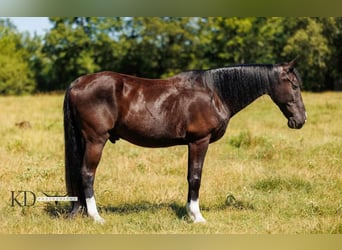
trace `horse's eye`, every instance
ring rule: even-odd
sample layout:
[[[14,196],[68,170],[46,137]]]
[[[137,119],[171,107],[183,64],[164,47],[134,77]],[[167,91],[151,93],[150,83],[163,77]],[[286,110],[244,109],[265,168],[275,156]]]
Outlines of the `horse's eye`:
[[[290,83],[292,87],[293,90],[297,90],[299,87],[300,86],[288,77],[287,79]]]

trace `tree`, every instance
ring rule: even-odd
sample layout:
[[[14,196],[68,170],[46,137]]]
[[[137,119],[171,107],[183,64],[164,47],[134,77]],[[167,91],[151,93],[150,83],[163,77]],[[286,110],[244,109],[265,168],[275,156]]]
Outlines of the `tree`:
[[[25,94],[32,93],[35,89],[34,74],[31,70],[28,60],[30,56],[29,52],[23,47],[23,39],[25,39],[25,35],[22,35],[18,33],[14,25],[8,20],[0,20],[0,52],[1,50],[0,59],[0,94],[4,95],[15,94]]]
[[[153,18],[135,18],[125,19],[123,23],[123,32],[120,36],[120,44],[127,44],[127,53],[123,56],[120,70],[123,72],[152,78],[165,77],[169,76],[189,68],[192,61],[196,56],[195,51],[195,47],[196,37],[194,33],[196,29],[190,18],[181,18],[165,17],[161,18],[155,17]]]
[[[322,28],[323,28],[322,32],[323,36],[327,39],[329,48],[331,50],[330,57],[326,60],[327,68],[324,79],[324,85],[326,89],[337,89],[342,90],[342,47],[340,46],[342,43],[342,18],[340,17],[335,18],[331,17],[326,18],[320,17],[322,18],[316,18],[318,22],[322,24]]]
[[[301,18],[296,20],[296,28],[292,34],[287,40],[286,44],[283,48],[282,55],[285,57],[292,58],[299,57],[299,62],[298,67],[305,78],[304,87],[311,90],[321,90],[325,89],[325,76],[327,69],[327,62],[329,61],[331,54],[327,38],[323,34],[323,24],[313,18]]]
[[[49,60],[50,65],[48,74],[49,76],[49,84],[44,86],[47,90],[62,89],[72,82],[76,77],[82,74],[91,73],[98,69],[98,68],[94,61],[91,38],[92,34],[90,34],[91,31],[87,24],[87,18],[50,18],[50,21],[54,23],[54,27],[50,31],[45,37],[45,43],[43,48],[43,52]]]
[[[43,51],[51,64],[48,76],[50,78],[49,85],[45,87],[48,90],[65,88],[78,76],[102,70],[107,70],[153,78],[169,76],[188,68],[191,62],[196,58],[194,42],[194,25],[189,18],[173,18],[169,17],[159,18],[143,18],[136,17],[132,18],[49,18],[54,25],[45,38]]]
[[[40,91],[63,90],[80,75],[107,70],[153,78],[164,78],[188,69],[207,69],[245,63],[279,63],[286,62],[298,57],[297,67],[302,76],[304,89],[317,91],[334,88],[334,82],[342,79],[342,18],[312,18],[302,17],[298,18],[280,17],[264,18],[260,17],[238,18],[212,17],[206,18],[190,17],[118,17],[114,18],[100,17],[72,17],[64,18],[50,18],[53,26],[44,37],[31,37],[26,34],[20,34],[10,22],[2,20],[0,24],[0,94],[31,93],[36,87]]]
[[[213,18],[205,18],[201,19],[200,26],[201,31],[200,38],[201,42],[199,50],[204,52],[200,55],[204,59],[203,67],[221,67],[235,64],[252,63],[276,63],[278,58],[275,45],[281,40],[282,30],[280,25],[279,27],[280,20],[276,18],[236,18],[238,17],[232,18],[215,17]]]

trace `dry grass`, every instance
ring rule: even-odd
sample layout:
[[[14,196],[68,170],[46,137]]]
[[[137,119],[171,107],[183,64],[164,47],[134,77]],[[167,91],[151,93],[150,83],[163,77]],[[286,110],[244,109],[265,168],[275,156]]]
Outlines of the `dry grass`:
[[[121,140],[114,145],[108,144],[105,148],[96,179],[95,190],[100,212],[107,222],[104,226],[95,224],[90,219],[82,215],[71,221],[65,218],[69,203],[40,203],[30,207],[11,206],[11,191],[23,190],[64,192],[64,155],[62,120],[62,95],[45,95],[18,97],[0,97],[0,134],[1,138],[0,153],[0,192],[2,199],[0,206],[1,233],[132,233],[136,234],[155,233],[342,233],[342,101],[342,93],[327,93],[319,94],[305,93],[303,97],[308,111],[308,123],[300,130],[291,130],[287,128],[285,119],[268,97],[262,97],[233,118],[224,138],[210,146],[205,163],[201,191],[201,207],[208,223],[202,225],[192,224],[188,219],[184,208],[187,189],[186,177],[187,147],[176,147],[160,149],[148,149],[135,146]],[[23,121],[29,121],[31,127],[21,128],[14,124]]]

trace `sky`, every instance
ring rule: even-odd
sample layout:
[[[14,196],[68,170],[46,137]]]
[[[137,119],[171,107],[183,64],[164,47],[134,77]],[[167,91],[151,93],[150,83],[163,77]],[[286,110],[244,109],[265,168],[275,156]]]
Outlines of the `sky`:
[[[27,31],[32,35],[36,32],[37,35],[44,35],[52,25],[50,23],[48,19],[48,17],[8,17],[11,21],[17,28],[19,32]]]

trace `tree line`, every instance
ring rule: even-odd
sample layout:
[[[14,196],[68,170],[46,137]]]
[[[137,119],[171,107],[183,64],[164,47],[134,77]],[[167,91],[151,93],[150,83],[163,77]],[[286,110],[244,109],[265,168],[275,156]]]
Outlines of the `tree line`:
[[[279,63],[298,58],[297,68],[301,75],[304,89],[308,91],[320,91],[334,89],[342,79],[342,18],[324,17],[302,17],[298,18],[282,17],[271,17],[267,18],[255,17],[244,18],[206,17],[117,17],[113,18],[103,17],[54,17],[49,19],[53,27],[43,36],[31,35],[26,32],[20,33],[9,19],[0,19],[0,95],[25,94],[63,90],[80,75],[107,70],[151,78],[163,78],[190,69],[206,69],[246,63]]]

